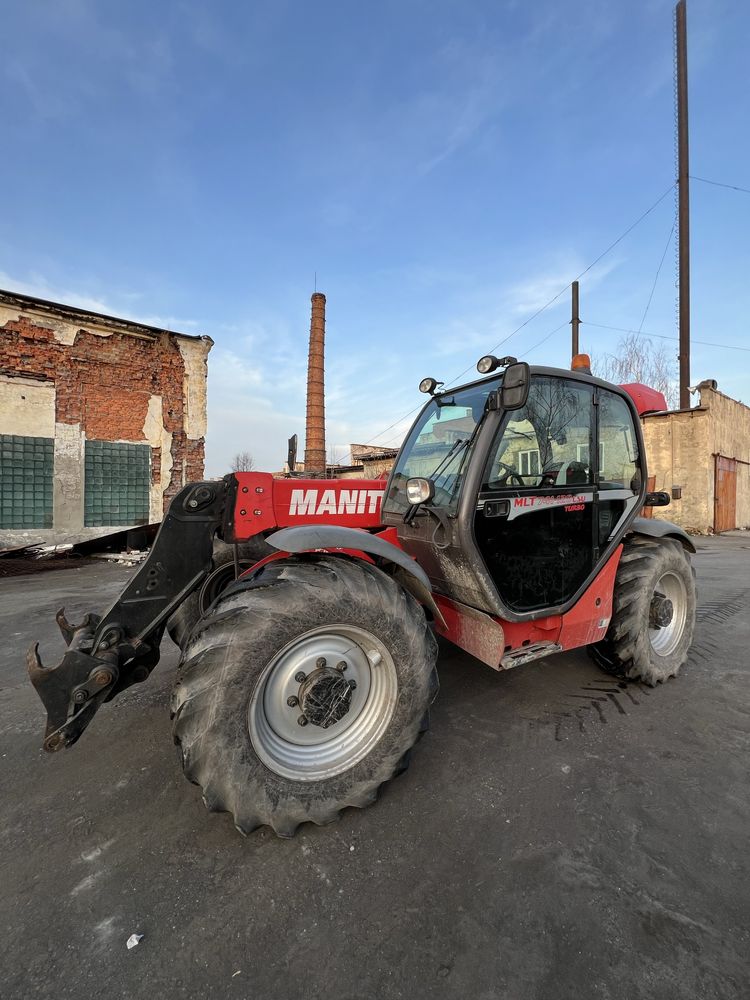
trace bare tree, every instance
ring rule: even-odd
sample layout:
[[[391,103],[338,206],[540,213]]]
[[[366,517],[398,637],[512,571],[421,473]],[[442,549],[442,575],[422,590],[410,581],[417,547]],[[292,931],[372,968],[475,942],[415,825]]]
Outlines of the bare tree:
[[[676,408],[679,399],[677,361],[671,358],[662,344],[656,349],[649,338],[631,332],[619,341],[615,354],[607,354],[599,356],[591,355],[593,374],[614,383],[640,382],[662,392],[666,399],[669,408]]]
[[[248,472],[252,471],[254,467],[254,463],[252,455],[247,451],[245,451],[236,453],[231,462],[231,470],[234,472]]]

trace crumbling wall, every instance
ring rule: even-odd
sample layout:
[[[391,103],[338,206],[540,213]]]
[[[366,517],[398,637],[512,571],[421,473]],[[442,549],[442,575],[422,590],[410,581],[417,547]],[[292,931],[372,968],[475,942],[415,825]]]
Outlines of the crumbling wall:
[[[0,432],[34,435],[32,413],[53,415],[55,446],[55,528],[83,525],[83,452],[86,439],[147,444],[151,447],[152,483],[150,497],[150,517],[158,521],[169,502],[186,481],[203,478],[206,399],[207,356],[212,343],[209,338],[186,338],[166,332],[137,333],[94,322],[81,326],[70,319],[28,312],[0,303],[0,375],[4,376],[0,391],[9,397],[22,394],[23,384],[39,396],[38,406],[18,405],[13,429]]]

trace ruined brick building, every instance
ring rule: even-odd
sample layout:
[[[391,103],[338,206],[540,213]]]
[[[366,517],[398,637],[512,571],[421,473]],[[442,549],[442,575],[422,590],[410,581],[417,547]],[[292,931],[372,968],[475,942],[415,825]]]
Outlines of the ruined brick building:
[[[159,521],[170,499],[186,482],[203,478],[206,407],[207,356],[213,343],[210,338],[189,336],[125,320],[0,290],[0,546],[22,533],[36,540],[99,534],[105,529]]]

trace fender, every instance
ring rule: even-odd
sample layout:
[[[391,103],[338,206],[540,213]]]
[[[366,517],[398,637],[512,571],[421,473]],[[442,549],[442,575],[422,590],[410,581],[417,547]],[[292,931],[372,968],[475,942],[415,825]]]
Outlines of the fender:
[[[311,525],[283,528],[266,537],[265,541],[274,548],[287,553],[300,553],[339,549],[356,550],[379,557],[395,565],[396,569],[394,575],[398,582],[421,603],[427,606],[435,618],[442,621],[442,615],[432,595],[432,586],[428,576],[420,565],[400,548],[383,538],[361,529],[337,525]]]
[[[696,549],[691,539],[683,529],[673,523],[666,520],[636,517],[632,523],[631,533],[655,538],[672,537],[679,541],[690,553],[696,553]]]

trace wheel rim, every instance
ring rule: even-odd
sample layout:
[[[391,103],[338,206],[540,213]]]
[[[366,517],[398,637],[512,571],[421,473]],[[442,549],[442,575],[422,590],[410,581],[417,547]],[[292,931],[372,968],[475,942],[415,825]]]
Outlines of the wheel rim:
[[[329,625],[305,633],[284,647],[265,668],[257,684],[248,709],[248,730],[254,750],[268,768],[281,776],[301,781],[314,781],[341,773],[365,757],[381,738],[389,723],[396,705],[398,690],[396,670],[392,657],[381,641],[365,629],[349,625]]]
[[[653,650],[660,656],[666,656],[672,653],[679,644],[683,634],[687,617],[687,592],[684,581],[675,573],[670,571],[663,574],[656,583],[652,597],[650,611],[649,638]],[[654,620],[656,616],[667,622],[660,626],[655,625]],[[665,608],[665,600],[671,607]]]

